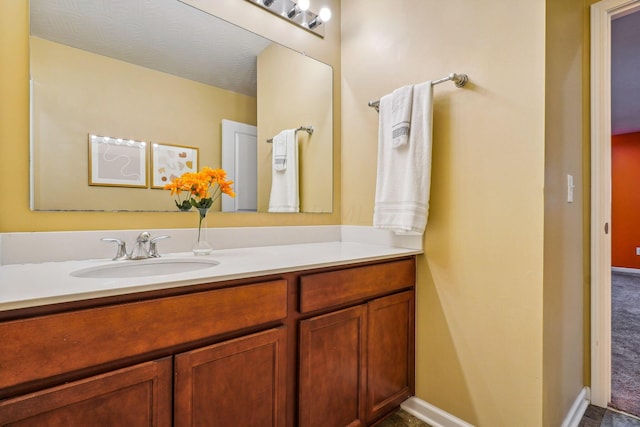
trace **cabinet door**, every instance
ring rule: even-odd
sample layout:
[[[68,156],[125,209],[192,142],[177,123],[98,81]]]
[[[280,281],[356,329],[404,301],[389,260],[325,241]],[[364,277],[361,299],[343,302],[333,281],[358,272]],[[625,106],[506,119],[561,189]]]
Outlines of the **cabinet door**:
[[[301,321],[300,326],[300,374],[299,407],[300,427],[309,427],[314,426],[329,427],[360,426],[364,425],[365,395],[362,383],[364,369],[366,329],[365,319],[366,315],[366,305],[360,305],[355,307]]]
[[[48,426],[75,427],[98,426],[171,426],[172,367],[171,358],[166,358],[157,361],[149,362],[45,390],[0,402],[0,425],[23,426]]]
[[[175,375],[174,420],[175,426],[210,426],[277,427],[285,425],[286,359],[286,337],[284,328],[278,328],[198,349],[175,356]]]
[[[367,420],[372,421],[384,415],[414,393],[414,292],[404,292],[399,294],[393,295],[375,300],[368,304],[368,357],[367,380]]]

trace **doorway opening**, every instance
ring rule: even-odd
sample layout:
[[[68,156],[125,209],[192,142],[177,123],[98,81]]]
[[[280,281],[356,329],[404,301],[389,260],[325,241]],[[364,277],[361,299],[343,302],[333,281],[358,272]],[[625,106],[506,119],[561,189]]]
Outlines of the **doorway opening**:
[[[604,0],[591,6],[591,400],[594,405],[607,407],[611,401],[612,337],[612,241],[611,234],[612,222],[611,186],[612,180],[612,96],[611,85],[612,55],[612,21],[640,11],[640,0]]]

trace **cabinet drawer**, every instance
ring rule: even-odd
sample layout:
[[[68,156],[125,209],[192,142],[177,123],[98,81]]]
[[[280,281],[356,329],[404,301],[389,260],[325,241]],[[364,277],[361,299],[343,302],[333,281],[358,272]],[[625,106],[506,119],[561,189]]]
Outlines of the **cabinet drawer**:
[[[352,302],[360,301],[397,290],[413,286],[415,282],[415,269],[414,259],[404,260],[342,270],[306,275],[300,278],[300,312],[304,313]]]
[[[142,354],[282,319],[287,315],[287,283],[284,279],[273,281],[145,301],[84,310],[0,323],[0,336],[5,343],[11,343],[0,354],[0,389]]]

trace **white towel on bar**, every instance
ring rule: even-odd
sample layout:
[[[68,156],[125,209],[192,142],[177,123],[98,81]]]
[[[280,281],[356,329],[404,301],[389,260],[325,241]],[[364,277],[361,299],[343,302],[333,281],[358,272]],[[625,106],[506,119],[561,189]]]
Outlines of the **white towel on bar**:
[[[270,198],[268,212],[299,212],[298,151],[295,129],[289,129],[281,132],[273,138],[273,145],[272,180]],[[276,156],[278,155],[276,147],[280,144],[286,148],[286,163],[284,169],[277,167]]]
[[[392,92],[392,147],[397,148],[408,143],[411,123],[411,117],[413,93],[413,85],[408,85],[397,89]]]
[[[373,227],[390,229],[399,234],[423,234],[428,219],[431,172],[432,134],[432,82],[425,82],[414,86],[413,94],[410,138],[408,144],[394,150],[392,142],[392,95],[385,95],[380,99],[379,120],[378,169],[377,173]]]

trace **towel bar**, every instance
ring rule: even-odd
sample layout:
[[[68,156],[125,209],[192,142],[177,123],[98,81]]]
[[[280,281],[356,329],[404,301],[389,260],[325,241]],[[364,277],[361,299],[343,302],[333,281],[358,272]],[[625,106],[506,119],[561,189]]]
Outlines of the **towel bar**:
[[[314,131],[314,130],[313,126],[301,126],[295,130],[296,134],[298,131],[304,130],[305,131],[310,135],[312,135]],[[273,142],[273,138],[267,139],[266,143],[271,143]]]
[[[431,84],[433,86],[444,82],[451,81],[456,85],[456,87],[460,88],[464,87],[468,80],[468,76],[465,74],[461,74],[451,73],[446,77],[436,80],[432,81]],[[378,100],[376,101],[369,101],[368,104],[369,107],[375,108],[375,110],[379,112],[379,105],[380,101]]]

